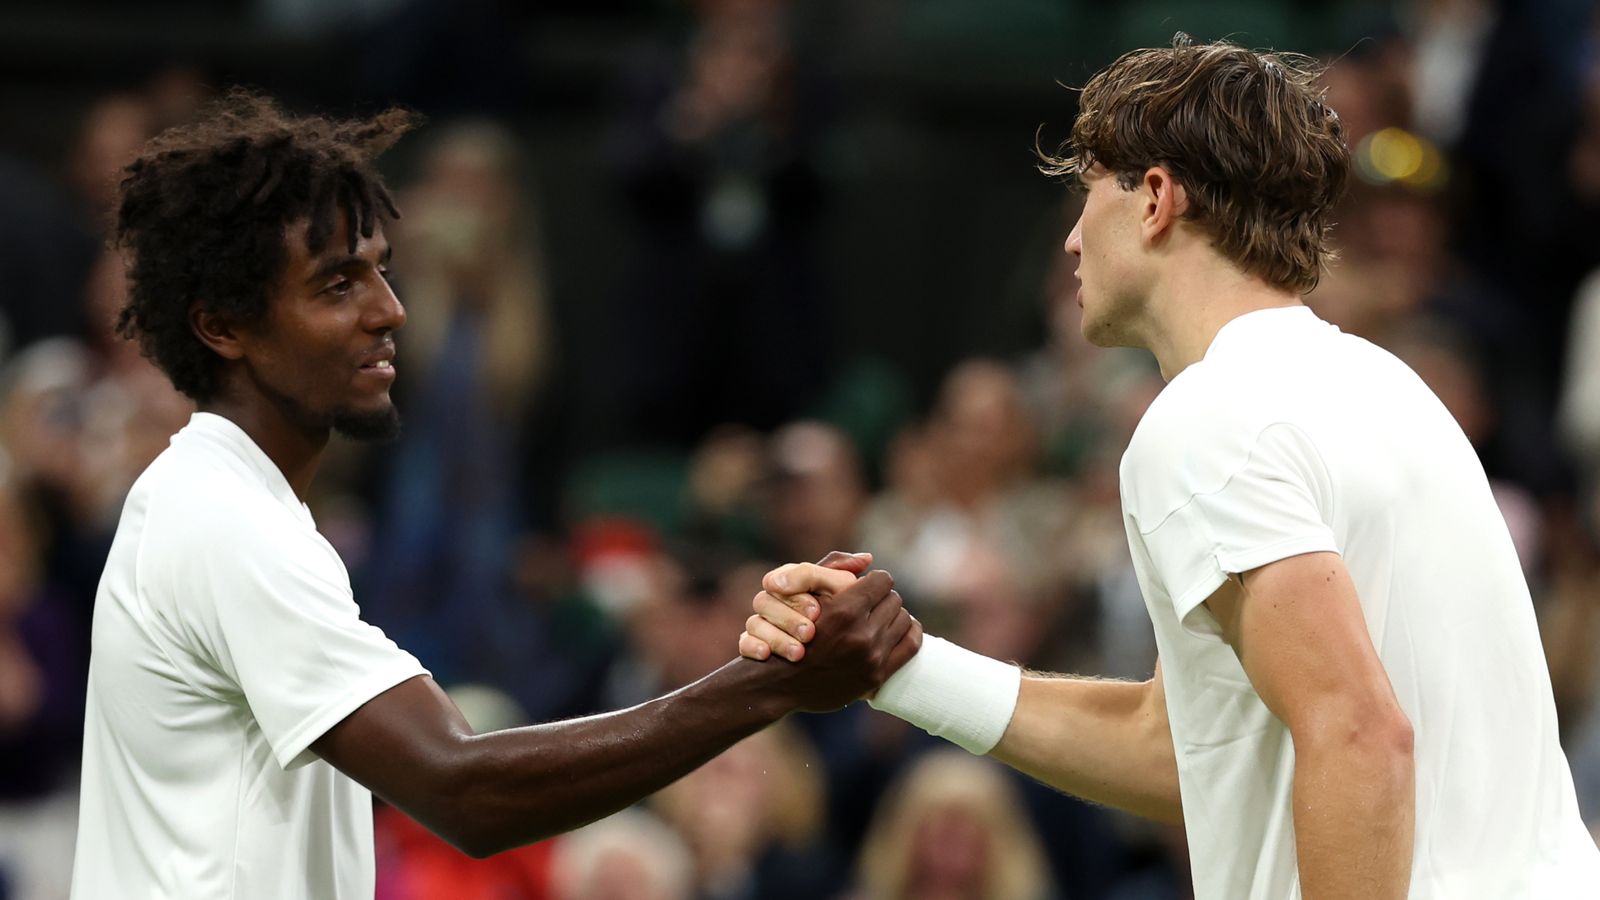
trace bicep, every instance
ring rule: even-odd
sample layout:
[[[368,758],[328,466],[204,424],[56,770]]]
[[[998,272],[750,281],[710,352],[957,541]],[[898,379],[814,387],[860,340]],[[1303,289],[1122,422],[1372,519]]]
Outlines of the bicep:
[[[1318,552],[1289,557],[1232,577],[1206,601],[1254,687],[1268,708],[1297,734],[1326,725],[1332,716],[1348,722],[1349,717],[1398,710],[1392,687],[1371,638],[1356,588],[1341,557],[1334,553]]]

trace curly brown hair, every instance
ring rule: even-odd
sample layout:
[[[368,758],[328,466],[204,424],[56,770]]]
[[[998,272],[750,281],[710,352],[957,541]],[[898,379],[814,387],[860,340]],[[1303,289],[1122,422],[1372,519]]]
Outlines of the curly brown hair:
[[[1245,270],[1279,287],[1302,294],[1314,288],[1331,253],[1327,243],[1332,208],[1344,191],[1350,163],[1342,126],[1317,83],[1323,68],[1316,61],[1298,54],[1250,50],[1227,41],[1197,43],[1180,31],[1169,48],[1132,50],[1095,75],[1081,91],[1079,114],[1067,144],[1058,155],[1041,154],[1045,174],[1076,177],[1096,163],[1114,175],[1123,189],[1134,190],[1149,167],[1164,166],[1185,187],[1189,203],[1183,217],[1210,234],[1218,250]]]
[[[289,224],[309,220],[307,247],[314,256],[327,248],[343,211],[350,251],[355,252],[359,236],[371,237],[380,219],[400,217],[392,197],[373,165],[376,158],[419,122],[414,113],[394,108],[367,119],[339,121],[318,116],[292,117],[266,96],[234,88],[196,122],[161,133],[124,172],[115,224],[115,242],[128,256],[128,298],[115,323],[119,335],[138,341],[142,352],[165,373],[177,389],[200,403],[215,395],[222,360],[193,334],[189,313],[196,304],[238,325],[252,325],[263,319],[287,258],[286,233]]]

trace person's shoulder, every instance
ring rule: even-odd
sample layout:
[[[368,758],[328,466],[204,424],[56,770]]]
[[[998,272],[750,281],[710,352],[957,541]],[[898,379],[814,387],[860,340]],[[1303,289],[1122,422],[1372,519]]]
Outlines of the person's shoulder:
[[[230,548],[242,545],[259,546],[267,537],[280,534],[294,521],[288,510],[267,489],[230,462],[177,444],[165,450],[137,481],[129,497],[141,499],[149,511],[147,538],[152,527],[171,544],[193,552],[209,548]]]
[[[1135,429],[1125,461],[1162,465],[1198,447],[1203,447],[1241,431],[1255,430],[1255,425],[1279,414],[1272,385],[1237,369],[1211,360],[1200,360],[1179,373],[1154,399]]]
[[[1182,371],[1156,398],[1136,428],[1121,462],[1120,477],[1125,508],[1140,522],[1157,522],[1197,495],[1220,490],[1248,459],[1258,436],[1273,423],[1294,422],[1295,411],[1281,401],[1281,391],[1269,380],[1205,359]]]

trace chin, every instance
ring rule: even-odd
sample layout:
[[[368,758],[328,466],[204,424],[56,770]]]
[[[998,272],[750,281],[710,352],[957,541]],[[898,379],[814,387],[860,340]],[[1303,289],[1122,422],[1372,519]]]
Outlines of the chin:
[[[401,419],[397,408],[391,403],[380,409],[360,411],[347,410],[334,415],[331,429],[343,436],[360,442],[388,443],[398,438],[401,432]]]
[[[1092,320],[1085,316],[1081,323],[1081,333],[1085,340],[1093,346],[1104,348],[1119,346],[1112,328],[1105,322]]]

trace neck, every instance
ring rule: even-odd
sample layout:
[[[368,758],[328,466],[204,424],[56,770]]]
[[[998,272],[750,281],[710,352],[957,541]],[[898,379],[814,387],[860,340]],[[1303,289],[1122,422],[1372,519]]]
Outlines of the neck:
[[[1153,290],[1147,308],[1145,345],[1156,357],[1163,379],[1169,382],[1187,367],[1203,358],[1220,329],[1231,320],[1252,311],[1303,305],[1300,296],[1242,272],[1233,265],[1209,252],[1169,269],[1174,275],[1160,281]]]
[[[211,402],[199,405],[198,410],[227,418],[245,432],[279,469],[298,498],[304,503],[331,433],[327,428],[309,428],[291,420],[278,406],[263,403],[253,404],[235,402],[226,398],[219,398]]]

